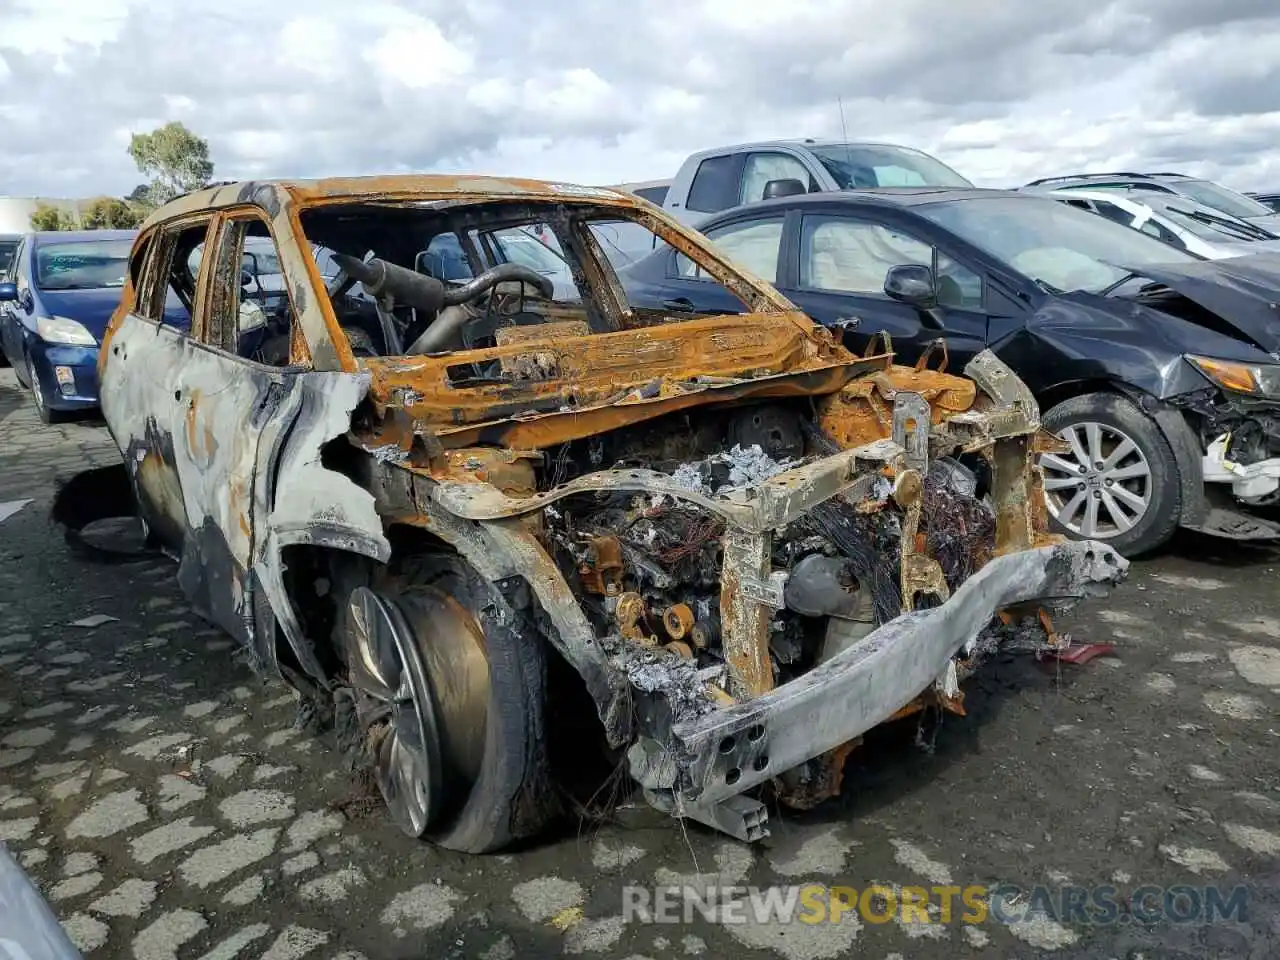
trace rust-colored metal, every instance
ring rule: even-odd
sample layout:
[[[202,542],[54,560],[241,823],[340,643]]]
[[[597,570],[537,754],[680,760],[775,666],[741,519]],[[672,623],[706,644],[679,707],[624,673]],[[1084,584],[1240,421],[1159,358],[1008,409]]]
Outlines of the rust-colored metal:
[[[887,722],[891,722],[909,717],[923,711],[929,702],[926,694],[922,694],[901,708],[889,717]]]
[[[306,340],[301,326],[294,322],[291,327],[289,357],[290,364],[297,366],[310,366],[312,361],[311,352]]]
[[[529,496],[536,492],[536,468],[543,461],[543,455],[537,451],[477,447],[442,451],[432,462],[428,471],[434,479],[482,482],[491,484],[510,496]]]
[[[657,646],[658,637],[649,630],[647,625],[648,611],[644,600],[638,593],[627,592],[619,595],[615,611],[615,619],[622,637],[645,646]]]
[[[301,217],[307,210],[343,204],[386,205],[446,203],[452,205],[502,203],[632,220],[652,230],[658,237],[699,264],[708,275],[720,281],[753,312],[795,312],[795,306],[771,286],[731,265],[715,254],[706,238],[628,193],[606,189],[524,179],[480,176],[405,175],[343,178],[308,181],[252,181],[215,186],[174,199],[152,214],[142,225],[137,244],[150,243],[154,236],[182,220],[213,215],[215,221],[251,215],[266,219],[289,274],[308,279],[305,303],[293,301],[317,368],[354,371],[360,368],[324,290],[324,282],[314,257],[303,252],[309,248]],[[582,268],[601,296],[617,298],[621,293],[612,272],[594,255]],[[831,336],[797,313],[797,325]],[[596,243],[587,235],[582,247],[594,252]],[[289,286],[291,301],[296,290]]]
[[[920,474],[911,468],[898,473],[892,495],[894,500],[903,511],[900,557],[900,583],[905,609],[914,609],[920,597],[935,596],[941,602],[949,598],[950,592],[940,565],[925,553],[924,536],[919,530],[923,500],[924,484]]]
[[[836,392],[860,374],[887,366],[889,357],[861,361],[796,321],[804,316],[776,313],[709,318],[581,337],[531,335],[522,342],[437,356],[368,359],[372,398],[379,411],[402,407],[419,432],[430,431],[447,447],[498,444],[511,447],[542,448],[705,403],[751,396],[805,396]],[[471,373],[476,365],[496,360],[523,369],[537,367],[538,378],[476,381]],[[527,328],[541,332],[544,324]]]
[[[906,718],[917,714],[930,706],[936,706],[950,713],[961,716],[967,716],[964,706],[964,694],[962,690],[958,691],[953,695],[948,695],[934,687],[925,691],[890,716],[886,722],[890,722]]]
[[[664,645],[665,649],[680,656],[685,659],[692,659],[694,655],[693,650],[688,644],[681,641],[671,641]]]
[[[976,386],[972,380],[933,370],[891,365],[878,373],[850,382],[838,392],[824,397],[817,402],[820,427],[844,449],[860,446],[892,435],[893,409],[894,398],[899,391],[918,393],[930,403],[932,423],[936,424],[973,407],[977,396]]]
[[[621,544],[617,537],[610,535],[591,536],[588,546],[588,558],[579,565],[579,577],[585,590],[598,595],[617,596],[621,593],[622,579],[624,570]],[[623,601],[619,600],[619,620],[623,616],[621,609]],[[624,596],[638,598],[638,594],[629,593]]]
[[[715,684],[707,684],[705,689],[716,703],[717,706],[724,707],[731,706],[737,703],[737,700],[721,687]]]
[[[939,373],[945,373],[949,362],[949,351],[944,338],[937,338],[929,343],[921,354],[914,366],[916,373],[931,369]],[[929,361],[936,355],[941,355],[936,367],[929,368]]]
[[[940,691],[935,692],[938,704],[946,711],[959,716],[968,716],[964,706],[964,700],[965,698],[963,690],[957,690],[954,695],[948,695]]]
[[[776,796],[781,803],[795,810],[811,810],[826,800],[837,796],[841,793],[844,770],[848,757],[863,742],[861,737],[844,743],[810,762],[817,774],[806,782],[789,785],[781,778],[776,778],[773,782]]]
[[[667,608],[663,614],[663,624],[668,636],[675,640],[683,640],[693,628],[695,621],[694,613],[687,604],[680,603]]]
[[[498,347],[519,346],[523,348],[522,352],[501,358],[500,365],[503,372],[518,380],[533,380],[556,375],[559,368],[558,352],[546,345],[558,342],[572,343],[589,335],[590,329],[586,320],[574,320],[552,321],[535,325],[499,327],[495,332],[495,342]]]
[[[1038,512],[1044,509],[1042,478],[1028,437],[1024,435],[1005,438],[996,441],[991,447],[992,485],[992,499],[996,507],[996,543],[995,552],[997,556],[1029,549],[1035,545],[1037,537],[1035,521]]]
[[[749,535],[741,531],[730,530],[725,534],[720,599],[723,635],[721,641],[726,663],[730,666],[729,691],[738,699],[748,699],[773,689],[774,679],[769,647],[771,608],[748,595],[743,581],[764,581],[771,572],[770,537],[766,535]]]
[[[1040,608],[1037,612],[1039,621],[1045,632],[1048,643],[1055,646],[1061,645],[1061,637],[1055,630],[1052,620],[1048,612],[1044,608]]]

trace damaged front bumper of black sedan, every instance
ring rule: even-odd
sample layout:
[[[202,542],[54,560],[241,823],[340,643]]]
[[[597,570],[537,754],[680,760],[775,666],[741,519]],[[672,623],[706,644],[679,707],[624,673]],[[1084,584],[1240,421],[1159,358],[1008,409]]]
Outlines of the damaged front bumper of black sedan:
[[[1204,484],[1203,492],[1183,489],[1183,525],[1215,535],[1244,540],[1280,540],[1280,523],[1275,518],[1275,509],[1280,506],[1280,366],[1249,364],[1188,356],[1189,363],[1217,387],[1188,391],[1170,399],[1171,416],[1184,422],[1185,429],[1165,428],[1178,454],[1180,434],[1192,434],[1181,442],[1199,453],[1198,473]]]

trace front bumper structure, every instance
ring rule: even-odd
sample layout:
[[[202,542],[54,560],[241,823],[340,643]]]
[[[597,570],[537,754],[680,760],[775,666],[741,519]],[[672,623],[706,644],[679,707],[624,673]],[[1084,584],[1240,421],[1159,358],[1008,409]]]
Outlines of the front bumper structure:
[[[747,841],[763,837],[763,807],[738,795],[756,785],[854,739],[897,713],[946,672],[951,659],[991,621],[1000,609],[1023,602],[1102,595],[1126,574],[1128,562],[1110,547],[1094,541],[1072,541],[1008,554],[994,559],[962,584],[942,606],[904,613],[812,671],[760,697],[673,726],[664,738],[642,737],[631,750],[632,771],[656,806],[716,827]]]

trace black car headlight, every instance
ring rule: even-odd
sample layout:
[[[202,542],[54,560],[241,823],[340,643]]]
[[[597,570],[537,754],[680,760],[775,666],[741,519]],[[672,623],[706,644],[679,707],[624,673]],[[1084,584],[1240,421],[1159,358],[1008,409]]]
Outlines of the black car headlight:
[[[1225,390],[1257,396],[1280,399],[1280,365],[1264,364],[1251,364],[1190,355],[1186,355],[1188,360],[1211,381]]]

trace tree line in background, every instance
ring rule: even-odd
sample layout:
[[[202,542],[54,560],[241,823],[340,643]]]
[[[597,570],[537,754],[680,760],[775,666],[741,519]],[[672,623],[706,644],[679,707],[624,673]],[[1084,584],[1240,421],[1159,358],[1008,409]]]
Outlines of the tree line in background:
[[[30,219],[32,230],[49,231],[136,228],[152,210],[175,197],[207,185],[212,177],[214,166],[210,159],[207,142],[177,121],[165,124],[148,133],[132,134],[128,151],[141,173],[149,177],[148,182],[138,185],[126,198],[100,197],[82,206],[78,217],[62,207],[39,202]]]

